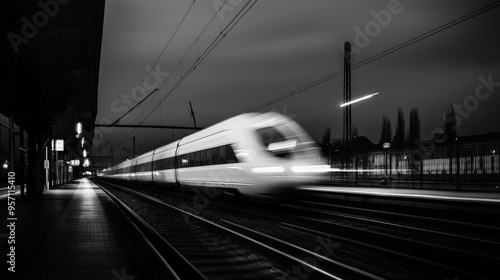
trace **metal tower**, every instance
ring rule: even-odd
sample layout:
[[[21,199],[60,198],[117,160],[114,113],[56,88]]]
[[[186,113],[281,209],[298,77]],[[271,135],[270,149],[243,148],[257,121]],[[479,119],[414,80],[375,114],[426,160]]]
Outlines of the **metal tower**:
[[[351,101],[351,71],[350,60],[351,46],[347,41],[344,45],[344,89],[343,102],[346,103]],[[350,140],[351,136],[351,105],[343,106],[343,136],[342,143],[344,148],[346,148]]]

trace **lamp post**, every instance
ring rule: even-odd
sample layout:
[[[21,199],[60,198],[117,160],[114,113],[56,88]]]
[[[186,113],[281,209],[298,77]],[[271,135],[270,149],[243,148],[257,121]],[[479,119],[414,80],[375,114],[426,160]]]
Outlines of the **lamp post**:
[[[347,107],[345,108],[344,109],[344,122],[343,127],[344,125],[343,138],[343,147],[346,148],[350,140],[351,128],[350,130],[351,122],[351,113],[350,108],[352,103],[353,104],[363,100],[368,99],[374,96],[379,94],[379,92],[377,92],[370,94],[364,96],[351,101],[350,94],[350,77],[347,83],[349,88],[348,93],[348,97],[344,96],[344,103],[340,104],[340,108]],[[346,108],[348,108],[347,112]]]
[[[389,142],[385,142],[383,145],[384,150],[385,154],[385,180],[389,180],[387,178],[388,173],[387,160],[387,151],[389,147],[390,149],[391,144]]]

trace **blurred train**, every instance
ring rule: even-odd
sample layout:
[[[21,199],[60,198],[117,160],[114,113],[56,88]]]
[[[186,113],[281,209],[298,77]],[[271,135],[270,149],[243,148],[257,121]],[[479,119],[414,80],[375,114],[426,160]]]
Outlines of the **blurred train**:
[[[243,114],[226,120],[200,131],[110,168],[103,170],[100,176],[107,178],[157,184],[155,185],[171,184],[181,188],[202,187],[221,194],[240,195],[247,197],[263,197],[274,196],[289,192],[299,185],[310,183],[317,173],[328,172],[329,166],[322,163],[315,143],[297,123],[282,115],[272,112],[261,114],[253,113]]]

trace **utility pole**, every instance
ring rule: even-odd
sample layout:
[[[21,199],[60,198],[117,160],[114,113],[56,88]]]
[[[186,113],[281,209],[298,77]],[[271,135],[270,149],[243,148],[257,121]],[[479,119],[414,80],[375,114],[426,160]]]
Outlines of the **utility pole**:
[[[194,128],[197,128],[197,126],[194,112],[192,106],[191,102],[189,102],[191,114],[189,115],[193,117]]]
[[[351,105],[347,105],[343,107],[343,137],[342,141],[343,149],[343,168],[349,168],[350,162],[350,152],[348,147],[351,135]],[[350,58],[351,46],[349,42],[345,42],[344,47],[344,75],[343,98],[343,102],[346,103],[351,101],[351,73]]]
[[[344,71],[343,102],[346,103],[351,101],[351,71],[350,58],[351,46],[349,42],[345,42],[344,47]],[[343,107],[343,145],[345,149],[350,141],[351,133],[351,104]]]
[[[136,144],[135,135],[133,138],[133,150],[134,158],[137,154],[136,153]]]

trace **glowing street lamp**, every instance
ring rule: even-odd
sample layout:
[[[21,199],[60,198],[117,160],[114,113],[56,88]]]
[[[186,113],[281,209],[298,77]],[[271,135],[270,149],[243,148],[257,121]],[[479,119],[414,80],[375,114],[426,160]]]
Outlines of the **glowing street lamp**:
[[[345,106],[350,105],[357,102],[370,98],[375,95],[377,95],[380,93],[378,92],[375,93],[353,100],[352,101],[341,104],[340,107],[344,107]]]

